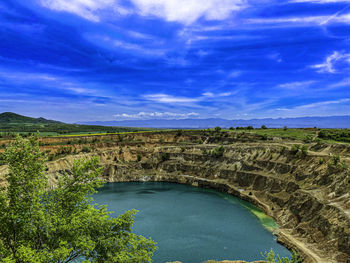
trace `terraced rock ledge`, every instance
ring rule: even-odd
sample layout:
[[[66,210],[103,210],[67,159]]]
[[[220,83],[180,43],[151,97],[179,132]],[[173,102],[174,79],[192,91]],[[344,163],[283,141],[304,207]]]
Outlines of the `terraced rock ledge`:
[[[108,136],[108,141],[93,137],[84,138],[93,151],[89,153],[70,154],[48,163],[48,172],[52,186],[62,173],[68,173],[74,159],[96,155],[100,156],[101,164],[105,167],[103,178],[108,182],[151,181],[159,181],[180,183],[201,187],[211,188],[237,196],[254,204],[276,220],[280,227],[275,232],[279,242],[290,248],[297,250],[306,262],[329,263],[350,263],[350,174],[347,165],[350,160],[350,147],[342,144],[333,145],[316,143],[308,143],[308,151],[295,150],[295,144],[304,145],[306,143],[258,136],[245,133],[202,131],[169,132],[129,134],[122,137],[115,135]],[[68,142],[69,138],[44,138],[42,141],[43,149],[53,153],[59,150],[65,142],[77,152],[83,146]],[[0,166],[0,174],[6,173],[6,166]]]

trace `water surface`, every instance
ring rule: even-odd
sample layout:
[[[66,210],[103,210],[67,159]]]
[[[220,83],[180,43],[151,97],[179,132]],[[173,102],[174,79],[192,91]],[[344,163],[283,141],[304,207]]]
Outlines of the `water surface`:
[[[136,215],[133,232],[151,238],[157,242],[158,249],[153,258],[155,263],[163,263],[176,260],[186,263],[199,263],[210,259],[221,260],[240,260],[253,261],[262,259],[261,252],[268,251],[272,248],[277,253],[283,256],[290,256],[290,252],[285,248],[276,242],[276,237],[264,227],[256,216],[247,209],[247,203],[235,197],[215,191],[184,185],[168,183],[108,183],[93,197],[98,204],[108,204],[108,209],[117,215],[131,209],[136,209],[140,212]]]

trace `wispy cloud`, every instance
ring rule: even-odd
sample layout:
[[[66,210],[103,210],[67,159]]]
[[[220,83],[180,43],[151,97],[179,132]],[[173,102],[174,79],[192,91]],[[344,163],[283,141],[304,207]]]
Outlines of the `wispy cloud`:
[[[218,93],[208,92],[204,92],[201,96],[195,97],[189,98],[191,97],[183,97],[175,96],[164,94],[156,94],[144,95],[143,97],[147,100],[148,100],[160,103],[168,103],[173,104],[180,103],[189,103],[202,102],[208,100],[212,101],[219,98],[231,96],[234,93],[230,92],[222,92]]]
[[[232,92],[224,92],[215,94],[211,92],[206,92],[201,95],[204,97],[213,98],[220,97],[224,97],[231,96],[232,94]]]
[[[133,43],[120,39],[118,39],[112,38],[106,35],[93,35],[87,34],[85,37],[90,41],[98,45],[104,46],[105,48],[106,44],[110,49],[116,49],[116,48],[134,52],[134,54],[136,53],[141,55],[152,56],[162,56],[166,53],[166,49],[163,49],[159,47],[155,48],[145,47],[145,45]],[[138,34],[136,33],[134,32],[134,34]]]
[[[278,85],[279,88],[286,89],[291,89],[291,90],[303,88],[309,87],[312,84],[316,82],[314,81],[301,81],[299,82],[294,82],[286,83]]]
[[[131,0],[137,8],[139,14],[146,16],[157,16],[169,21],[179,22],[185,24],[190,24],[202,17],[208,20],[226,20],[233,12],[241,10],[247,7],[247,0],[224,0],[220,1],[214,0],[208,0],[204,1],[200,0]]]
[[[77,15],[94,22],[100,22],[100,17],[96,13],[97,10],[103,9],[109,7],[116,1],[112,0],[41,0],[41,4],[45,7],[54,10],[59,11],[63,11],[76,14]]]
[[[129,114],[125,113],[113,115],[117,118],[128,119],[152,119],[161,118],[165,119],[170,118],[184,119],[186,118],[199,116],[199,114],[195,112],[183,113],[163,112],[138,112],[140,113],[133,114]]]
[[[111,11],[120,15],[128,15],[134,13],[144,16],[153,16],[161,18],[167,21],[176,22],[188,25],[194,22],[200,18],[204,18],[207,20],[225,20],[233,13],[243,9],[248,6],[247,0],[223,0],[219,1],[215,0],[209,0],[205,1],[199,0],[131,0],[131,2],[134,6],[134,11],[122,5],[122,1],[118,0],[41,0],[41,4],[45,7],[54,10],[72,13],[94,22],[99,22],[101,18],[98,11],[103,10]]]
[[[343,99],[335,100],[319,102],[308,104],[300,106],[299,106],[296,108],[303,109],[315,108],[319,107],[332,104],[341,104],[345,103],[350,102],[350,98],[345,98]]]
[[[145,95],[144,98],[148,100],[157,102],[162,103],[189,103],[198,102],[199,100],[198,98],[194,98],[182,97],[173,96],[165,94],[148,94],[150,95]]]
[[[347,86],[350,87],[350,78],[346,78],[341,81],[330,85],[329,87],[332,88],[347,87]]]
[[[13,83],[21,84],[36,83],[43,85],[48,89],[55,90],[63,90],[71,92],[77,94],[90,95],[97,94],[101,93],[91,88],[86,88],[86,82],[84,86],[72,79],[65,77],[57,76],[45,73],[33,73],[14,71],[0,71],[0,79],[10,81]]]
[[[289,17],[277,18],[279,17],[273,18],[254,18],[245,20],[245,24],[251,24],[260,25],[258,24],[276,26],[276,25],[288,27],[301,26],[323,26],[327,24],[334,23],[346,24],[350,24],[350,13],[345,13],[347,14],[340,15],[345,9],[345,8],[331,15],[313,16],[301,16]]]
[[[337,63],[343,63],[350,64],[350,53],[343,53],[336,51],[335,50],[332,54],[325,59],[324,63],[320,64],[313,65],[310,67],[317,69],[319,73],[336,73],[336,69],[335,67]]]
[[[301,105],[295,107],[289,108],[278,108],[275,110],[282,111],[287,111],[300,110],[304,110],[317,109],[322,107],[325,106],[337,104],[347,104],[350,102],[350,98],[343,98],[343,99],[324,101],[323,101],[312,103]]]

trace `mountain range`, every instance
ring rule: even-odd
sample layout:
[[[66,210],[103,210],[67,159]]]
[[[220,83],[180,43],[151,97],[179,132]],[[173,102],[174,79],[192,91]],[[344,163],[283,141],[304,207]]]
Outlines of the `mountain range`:
[[[243,119],[235,120],[230,120],[217,118],[199,119],[163,119],[141,120],[106,121],[84,122],[78,123],[81,124],[91,125],[112,126],[135,127],[158,128],[193,128],[191,129],[201,128],[201,129],[219,126],[223,128],[252,126],[259,129],[263,124],[269,128],[282,128],[286,126],[289,128],[309,128],[313,127],[324,128],[350,128],[350,116],[327,116],[325,117],[308,117],[286,118],[269,118],[259,119],[241,120]]]

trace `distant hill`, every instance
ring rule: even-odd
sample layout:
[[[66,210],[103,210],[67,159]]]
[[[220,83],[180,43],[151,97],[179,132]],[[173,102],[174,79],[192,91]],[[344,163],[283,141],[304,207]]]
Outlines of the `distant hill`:
[[[217,118],[203,119],[178,119],[164,120],[160,119],[152,120],[130,120],[120,121],[88,122],[82,122],[81,124],[93,125],[112,126],[135,127],[164,128],[208,128],[218,126],[225,128],[232,127],[241,127],[252,126],[259,129],[262,125],[266,125],[269,128],[282,128],[286,126],[290,128],[309,128],[313,127],[324,128],[350,128],[350,116],[329,116],[327,117],[309,117],[287,118],[275,118],[277,119],[269,118],[262,119],[240,120],[230,120]]]
[[[43,124],[62,123],[62,122],[44,119],[45,118],[33,118],[25,116],[10,112],[5,112],[0,114],[0,123],[7,124],[25,124],[23,123],[30,124]]]
[[[89,125],[69,124],[57,121],[44,119],[45,118],[34,118],[25,116],[10,112],[5,112],[0,114],[0,136],[4,135],[4,133],[31,133],[39,131],[41,133],[47,135],[72,134],[101,133],[131,132],[134,131],[146,130],[148,129],[142,128],[116,127],[101,126],[95,125]]]

